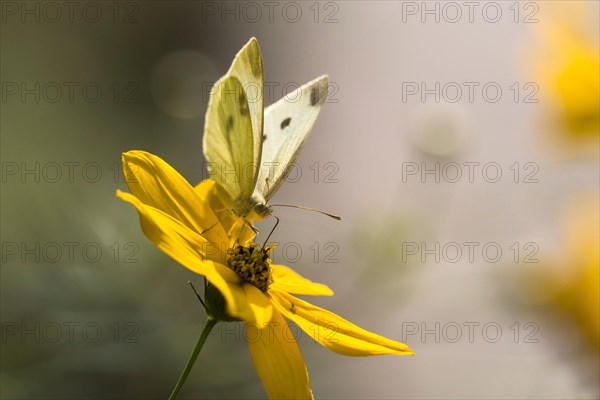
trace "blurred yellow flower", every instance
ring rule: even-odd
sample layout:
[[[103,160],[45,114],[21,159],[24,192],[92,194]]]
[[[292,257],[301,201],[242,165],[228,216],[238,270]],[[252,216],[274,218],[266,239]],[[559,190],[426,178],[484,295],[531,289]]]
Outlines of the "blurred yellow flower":
[[[334,293],[325,285],[309,281],[283,265],[271,265],[270,254],[271,248],[260,248],[252,242],[256,234],[250,229],[245,229],[246,223],[225,208],[221,191],[213,180],[205,180],[194,188],[167,163],[158,157],[142,151],[131,151],[123,154],[123,167],[131,194],[118,191],[117,196],[135,206],[139,214],[144,234],[160,249],[187,268],[205,277],[209,283],[206,297],[208,310],[218,320],[238,319],[246,322],[247,342],[257,371],[270,398],[301,399],[312,398],[308,374],[299,348],[289,331],[286,319],[293,321],[320,344],[336,353],[352,356],[364,356],[386,354],[413,355],[408,346],[362,329],[337,315],[294,297],[293,294],[330,296]],[[224,315],[214,308],[217,302],[209,298],[215,294],[214,287],[224,301]]]
[[[555,296],[556,303],[565,311],[573,316],[586,335],[596,347],[600,349],[600,212],[599,208],[600,200],[597,195],[586,195],[573,201],[566,214],[565,225],[567,254],[571,261],[570,270],[560,278],[560,285]]]
[[[565,213],[563,226],[564,244],[550,263],[539,264],[539,268],[519,270],[519,295],[528,303],[534,305],[544,305],[558,310],[576,324],[596,349],[600,349],[600,213],[599,206],[600,198],[595,194],[586,194],[577,197],[570,202]]]
[[[539,86],[542,101],[546,103],[550,116],[549,126],[564,134],[558,135],[572,144],[591,143],[597,144],[600,133],[600,57],[597,33],[598,27],[587,19],[598,14],[597,4],[587,4],[592,2],[549,2],[544,5],[546,12],[535,27],[540,40],[535,45],[530,57],[533,68],[533,75]]]

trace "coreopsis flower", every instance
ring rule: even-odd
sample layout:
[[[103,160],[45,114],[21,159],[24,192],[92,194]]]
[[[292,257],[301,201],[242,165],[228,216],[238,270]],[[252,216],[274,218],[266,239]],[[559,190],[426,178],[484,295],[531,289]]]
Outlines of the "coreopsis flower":
[[[244,219],[237,216],[225,207],[229,202],[217,184],[209,179],[193,187],[178,172],[157,156],[141,151],[133,151],[123,154],[123,165],[131,193],[117,192],[117,196],[135,206],[139,214],[143,232],[156,246],[185,267],[205,277],[208,282],[205,294],[206,307],[210,319],[217,321],[240,320],[245,322],[248,333],[248,346],[259,376],[270,398],[301,399],[312,398],[308,373],[298,345],[288,332],[287,320],[292,321],[324,347],[342,355],[363,356],[386,354],[413,355],[411,349],[406,345],[367,331],[331,312],[299,299],[294,295],[331,296],[333,291],[324,284],[316,283],[304,278],[286,266],[272,264],[270,255],[273,247],[260,247],[254,242],[255,234]]]

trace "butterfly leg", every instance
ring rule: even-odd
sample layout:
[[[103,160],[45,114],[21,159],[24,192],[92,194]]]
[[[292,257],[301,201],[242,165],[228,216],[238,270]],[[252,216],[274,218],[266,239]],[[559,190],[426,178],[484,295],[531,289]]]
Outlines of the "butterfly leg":
[[[222,221],[222,218],[219,218],[215,223],[208,228],[202,231],[201,234],[202,235],[207,232],[211,229],[213,228]],[[215,214],[216,213],[224,211],[228,211],[233,212],[233,209],[223,208],[224,209],[214,210]]]
[[[277,227],[280,221],[280,220],[277,216],[273,215],[273,216],[276,220],[276,222],[266,239],[262,247],[264,249],[266,246],[268,242],[268,241],[273,233]]]
[[[246,219],[245,215],[243,218],[242,216],[243,223],[240,228],[237,235],[236,243],[239,243],[239,240],[242,235],[244,229],[248,227],[252,230],[255,235],[256,235],[260,232],[257,228],[253,226],[251,222]]]

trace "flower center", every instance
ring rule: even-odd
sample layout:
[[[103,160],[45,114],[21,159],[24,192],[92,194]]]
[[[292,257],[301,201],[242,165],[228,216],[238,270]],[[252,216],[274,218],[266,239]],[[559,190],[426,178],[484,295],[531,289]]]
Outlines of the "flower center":
[[[243,281],[250,283],[259,288],[262,292],[266,292],[273,281],[271,273],[271,258],[270,260],[271,247],[267,248],[259,248],[255,243],[248,247],[238,245],[232,249],[228,250],[227,265],[241,277]]]

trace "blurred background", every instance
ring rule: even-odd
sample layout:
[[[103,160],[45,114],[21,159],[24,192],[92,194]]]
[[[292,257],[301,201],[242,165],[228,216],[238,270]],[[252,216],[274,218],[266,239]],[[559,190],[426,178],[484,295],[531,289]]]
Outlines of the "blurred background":
[[[230,2],[198,1],[54,2],[2,1],[1,32],[1,313],[0,396],[4,399],[166,399],[178,378],[206,316],[186,282],[202,280],[160,252],[142,234],[135,209],[114,197],[116,188],[126,189],[120,165],[121,152],[138,148],[161,156],[194,184],[207,177],[201,148],[204,118],[210,87],[228,68],[235,54],[252,35],[258,37],[264,60],[266,105],[322,73],[330,74],[330,94],[298,163],[298,172],[279,191],[274,201],[313,207],[344,216],[342,223],[299,210],[277,209],[281,222],[272,238],[279,243],[274,258],[313,280],[328,284],[337,294],[313,301],[372,331],[409,344],[416,357],[347,358],[331,353],[294,329],[307,364],[316,399],[499,399],[599,399],[599,75],[599,9],[597,1],[369,2]],[[182,392],[182,398],[265,398],[265,393],[253,367],[239,324],[220,324],[210,338]],[[271,218],[260,225],[267,232],[274,222]]]

